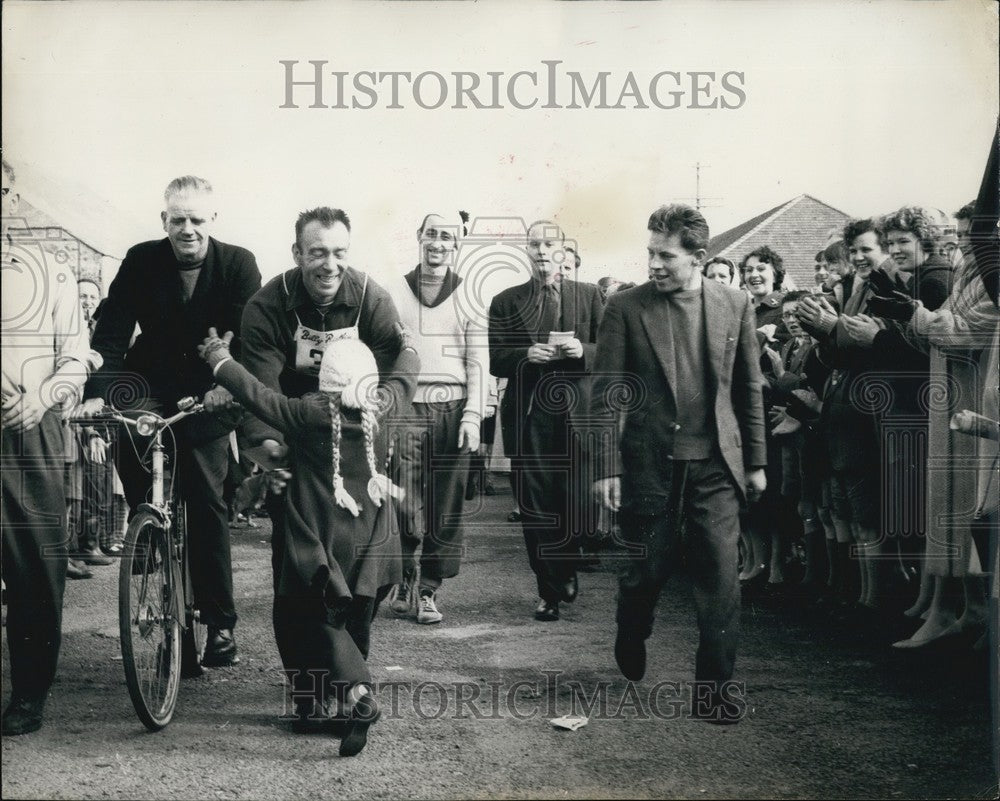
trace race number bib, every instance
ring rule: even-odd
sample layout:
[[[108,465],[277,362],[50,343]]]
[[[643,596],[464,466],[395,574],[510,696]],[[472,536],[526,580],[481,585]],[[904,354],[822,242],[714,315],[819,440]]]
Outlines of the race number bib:
[[[316,377],[319,373],[321,362],[326,348],[330,342],[345,339],[359,339],[359,329],[355,326],[337,329],[330,331],[320,331],[306,327],[300,323],[296,331],[294,340],[296,348],[295,363],[295,371]]]

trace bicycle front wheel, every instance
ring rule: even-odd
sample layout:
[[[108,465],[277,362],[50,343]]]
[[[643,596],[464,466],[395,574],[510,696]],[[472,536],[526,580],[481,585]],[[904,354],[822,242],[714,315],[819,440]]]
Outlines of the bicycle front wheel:
[[[170,723],[178,696],[181,660],[180,623],[176,615],[175,593],[183,591],[177,585],[168,536],[158,519],[148,512],[139,512],[128,527],[120,563],[119,586],[119,615],[121,650],[128,691],[139,718],[148,729],[156,732]]]

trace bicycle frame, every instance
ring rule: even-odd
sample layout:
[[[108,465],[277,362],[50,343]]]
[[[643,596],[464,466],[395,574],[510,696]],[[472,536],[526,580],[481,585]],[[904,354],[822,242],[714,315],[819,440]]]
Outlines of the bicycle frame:
[[[174,594],[174,607],[172,612],[185,632],[189,627],[189,607],[192,621],[198,620],[198,613],[190,602],[192,594],[186,547],[187,523],[183,500],[178,498],[172,485],[169,498],[165,490],[165,448],[163,442],[163,433],[173,425],[188,416],[202,412],[205,407],[191,398],[185,398],[178,401],[178,413],[166,418],[151,412],[144,412],[137,418],[133,419],[112,408],[107,409],[110,418],[133,428],[140,435],[153,437],[147,450],[151,459],[151,501],[139,505],[136,511],[147,511],[155,516],[165,531],[169,533],[170,560],[177,587],[183,588],[183,593]],[[175,516],[180,516],[176,521],[182,525],[175,525]]]

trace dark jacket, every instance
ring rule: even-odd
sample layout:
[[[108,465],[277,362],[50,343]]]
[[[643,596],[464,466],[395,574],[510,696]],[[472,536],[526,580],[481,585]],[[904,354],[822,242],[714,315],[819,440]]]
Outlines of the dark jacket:
[[[675,367],[667,305],[651,282],[629,291],[616,293],[610,297],[599,332],[589,415],[592,421],[604,420],[604,427],[617,425],[621,443],[613,436],[594,436],[595,476],[622,475],[622,507],[634,512],[659,513],[666,509],[671,483],[676,411],[673,391]],[[723,458],[741,494],[745,491],[745,469],[764,467],[767,463],[758,347],[755,332],[757,316],[746,293],[706,280],[703,285],[703,312],[710,379],[715,395],[706,401],[712,405],[716,439]]]
[[[91,344],[104,357],[103,367],[88,381],[84,398],[102,398],[116,406],[126,407],[139,398],[150,397],[170,403],[186,395],[202,395],[214,384],[210,368],[198,357],[197,348],[213,326],[220,336],[229,330],[238,333],[245,303],[260,287],[261,277],[251,251],[210,238],[207,254],[190,300],[184,304],[180,275],[170,242],[166,239],[137,244],[127,252],[102,307]],[[129,344],[137,323],[141,330],[130,349]],[[232,350],[235,356],[240,353],[240,340],[234,340]]]
[[[783,343],[790,338],[782,318],[782,307],[783,299],[787,292],[783,290],[775,290],[760,300],[755,307],[756,327],[759,328],[764,325],[771,324],[776,325],[775,337]],[[783,335],[778,336],[779,332]]]
[[[583,346],[583,356],[578,359],[563,359],[540,365],[527,361],[527,350],[536,343],[535,322],[540,302],[540,283],[532,280],[500,292],[491,302],[489,316],[490,371],[495,377],[509,379],[501,405],[500,414],[505,454],[512,455],[520,453],[520,433],[533,408],[539,391],[562,404],[572,421],[585,409],[587,392],[586,377],[591,370],[595,354],[598,327],[603,309],[600,293],[596,285],[563,279],[561,283],[561,309],[557,331],[573,331]]]
[[[912,370],[929,370],[929,357],[912,346],[904,336],[904,326],[898,323],[890,325],[876,335],[872,345],[870,365],[876,368],[881,367],[897,371]],[[925,308],[931,311],[937,310],[951,294],[953,271],[951,265],[941,257],[934,255],[914,271],[910,283],[910,294],[913,299],[921,301]]]
[[[907,421],[911,428],[926,425],[928,402],[926,395],[929,372],[929,357],[912,346],[903,335],[903,325],[886,319],[883,331],[877,333],[870,347],[859,347],[851,342],[839,324],[821,348],[821,357],[828,366],[839,368],[831,377],[825,393],[822,420],[827,436],[831,464],[836,470],[865,469],[872,476],[883,458],[878,422],[894,417]],[[917,269],[910,283],[911,296],[921,300],[931,310],[937,309],[950,294],[952,272],[949,265],[933,256]],[[847,315],[866,312],[872,291],[866,278],[846,305]],[[888,260],[879,267],[894,278],[900,271]],[[896,458],[891,448],[888,454],[890,460]]]

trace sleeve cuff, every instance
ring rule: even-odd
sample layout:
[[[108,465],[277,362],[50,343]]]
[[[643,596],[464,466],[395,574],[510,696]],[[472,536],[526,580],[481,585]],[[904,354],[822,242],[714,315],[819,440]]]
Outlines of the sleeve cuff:
[[[821,332],[828,336],[832,333],[835,328],[839,318],[835,317],[829,318],[824,316],[818,325]]]
[[[230,361],[234,358],[230,355],[225,357],[216,364],[212,369],[213,377],[217,375],[218,371],[222,365],[229,361]]]
[[[467,409],[463,413],[461,420],[461,424],[469,423],[470,424],[480,425],[482,420],[482,415],[476,411]]]
[[[74,361],[83,365],[87,372],[88,376],[100,369],[103,365],[103,358],[100,353],[94,350],[83,352],[62,354],[56,360],[56,370],[60,369],[67,364]]]

